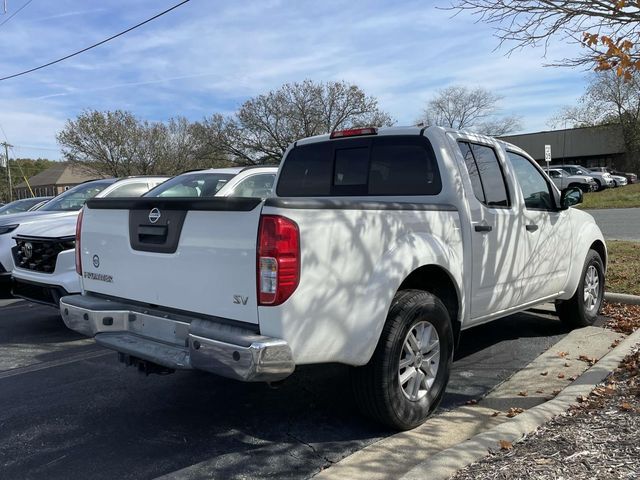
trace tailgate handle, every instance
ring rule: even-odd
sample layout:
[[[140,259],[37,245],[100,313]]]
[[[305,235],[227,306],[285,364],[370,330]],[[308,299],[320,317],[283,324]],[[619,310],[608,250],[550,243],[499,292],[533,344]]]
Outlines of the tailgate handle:
[[[168,230],[167,226],[150,226],[140,225],[138,228],[138,239],[140,243],[145,243],[160,244],[165,243],[167,238]]]

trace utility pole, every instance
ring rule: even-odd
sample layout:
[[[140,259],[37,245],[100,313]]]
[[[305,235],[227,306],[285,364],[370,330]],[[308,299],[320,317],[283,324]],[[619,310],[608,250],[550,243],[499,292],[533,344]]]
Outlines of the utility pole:
[[[11,202],[13,199],[12,186],[12,182],[10,170],[9,156],[8,149],[8,148],[13,146],[8,143],[7,141],[0,143],[0,145],[4,146],[5,152],[6,164],[8,181],[9,193],[9,201]]]

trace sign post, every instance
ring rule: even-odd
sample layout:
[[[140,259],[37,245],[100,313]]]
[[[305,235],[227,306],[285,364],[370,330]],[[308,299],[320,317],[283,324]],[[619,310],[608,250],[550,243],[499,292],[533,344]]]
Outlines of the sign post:
[[[545,159],[547,170],[547,174],[549,173],[549,169],[551,160],[552,159],[551,154],[551,146],[549,145],[545,145]]]

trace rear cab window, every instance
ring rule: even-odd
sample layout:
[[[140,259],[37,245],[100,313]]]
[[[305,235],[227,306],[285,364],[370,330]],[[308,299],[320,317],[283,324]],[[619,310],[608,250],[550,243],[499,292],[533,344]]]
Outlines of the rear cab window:
[[[297,146],[290,151],[283,164],[276,191],[278,196],[285,197],[364,196],[408,196],[437,195],[443,189],[435,155],[430,143],[424,136],[412,135],[359,138],[337,139]]]

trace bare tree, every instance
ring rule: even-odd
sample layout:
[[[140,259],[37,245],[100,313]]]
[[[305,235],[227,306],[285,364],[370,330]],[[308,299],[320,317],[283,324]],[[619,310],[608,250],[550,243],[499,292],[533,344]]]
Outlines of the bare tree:
[[[640,80],[637,74],[626,80],[618,76],[615,72],[606,71],[593,74],[585,92],[581,97],[576,106],[566,107],[549,122],[554,126],[568,124],[576,127],[606,125],[619,125],[622,131],[626,152],[626,161],[628,168],[639,169],[638,160],[640,156]]]
[[[452,9],[469,12],[478,15],[479,19],[495,26],[500,45],[506,43],[512,45],[509,51],[519,48],[543,44],[546,48],[551,38],[557,37],[564,41],[577,43],[585,47],[584,53],[573,58],[560,59],[553,65],[573,66],[588,65],[599,71],[614,69],[617,75],[629,80],[632,72],[640,70],[640,52],[637,47],[640,43],[640,2],[633,0],[564,1],[558,0],[453,0]]]
[[[342,82],[317,83],[310,80],[306,80],[300,83],[288,83],[278,89],[247,100],[233,117],[227,118],[220,115],[214,115],[203,122],[204,127],[210,132],[209,138],[240,163],[253,164],[278,163],[288,146],[297,139],[310,136],[329,133],[338,129],[362,126],[385,126],[393,124],[391,117],[386,113],[380,110],[376,99],[365,94],[359,87]]]
[[[93,173],[117,176],[123,176],[141,173],[137,165],[139,154],[139,146],[142,134],[142,130],[138,121],[131,113],[118,110],[109,112],[87,111],[82,113],[74,120],[68,120],[63,130],[57,134],[57,139],[62,148],[62,152],[65,159]]]
[[[501,117],[497,115],[499,103],[502,97],[484,88],[471,89],[463,86],[452,86],[439,90],[435,96],[429,101],[424,112],[424,121],[430,125],[435,125],[458,129],[468,129],[494,136],[504,135],[520,128],[520,121],[516,116]]]
[[[201,124],[193,123],[182,117],[170,119],[167,123],[142,121],[129,112],[117,110],[101,112],[97,111],[86,111],[73,120],[69,120],[62,131],[58,133],[57,139],[66,160],[81,166],[87,171],[101,175],[120,176],[155,174],[176,174],[189,169],[231,164],[214,142],[210,142]]]

